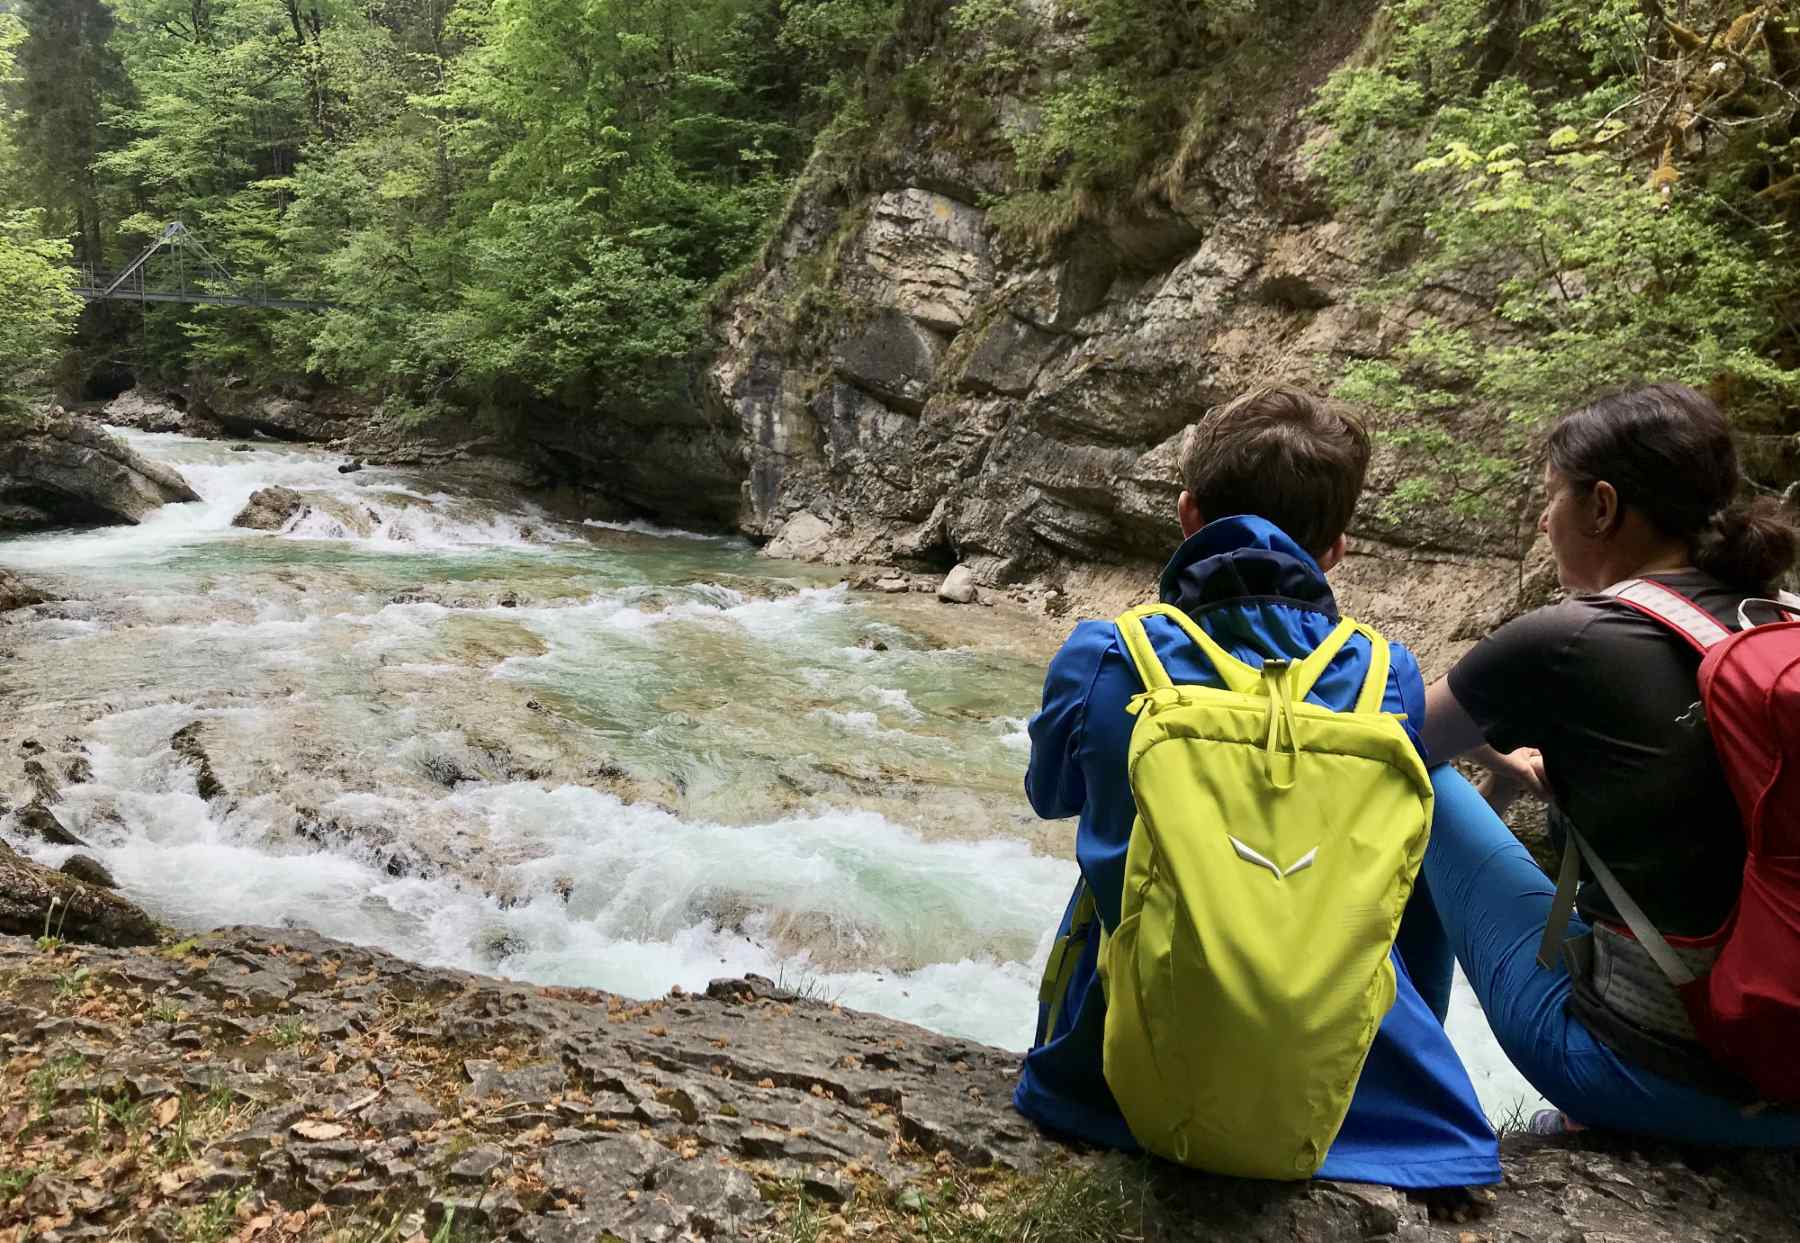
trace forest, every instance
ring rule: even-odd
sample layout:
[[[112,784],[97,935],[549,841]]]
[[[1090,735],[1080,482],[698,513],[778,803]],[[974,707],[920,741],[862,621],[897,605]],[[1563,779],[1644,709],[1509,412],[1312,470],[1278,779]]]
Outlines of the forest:
[[[65,367],[80,305],[66,291],[69,264],[121,265],[173,220],[185,222],[229,268],[328,306],[308,315],[168,306],[88,330],[87,349],[128,349],[138,374],[174,379],[196,370],[263,381],[306,374],[377,398],[390,417],[507,418],[536,402],[578,417],[670,395],[705,342],[706,317],[770,236],[802,175],[855,181],[869,154],[923,134],[991,156],[1006,182],[981,205],[1019,263],[1053,254],[1092,222],[1151,203],[1179,211],[1195,197],[1188,181],[1226,120],[1258,109],[1257,82],[1301,53],[1290,41],[1309,0],[995,0],[743,0],[0,0],[0,266],[13,312],[0,327],[0,390]],[[1415,500],[1480,497],[1516,468],[1516,456],[1469,448],[1440,419],[1471,404],[1504,413],[1520,437],[1593,385],[1655,374],[1707,385],[1733,408],[1764,480],[1793,475],[1800,418],[1800,48],[1794,5],[1717,0],[1388,0],[1368,7],[1365,37],[1306,103],[1309,166],[1360,241],[1368,305],[1406,308],[1412,329],[1396,347],[1331,377],[1341,395],[1394,414],[1392,438],[1438,465],[1417,477]]]
[[[598,384],[620,396],[649,390],[694,343],[707,293],[752,255],[833,108],[841,69],[858,61],[885,19],[874,0],[699,0],[12,0],[0,6],[0,183],[1,273],[24,313],[1,330],[0,357],[14,380],[55,352],[77,309],[56,269],[71,262],[121,267],[172,220],[183,221],[227,267],[331,305],[325,314],[301,316],[153,307],[139,329],[139,366],[175,377],[191,366],[263,376],[308,372],[422,404],[448,398],[478,412],[539,394],[575,399]]]

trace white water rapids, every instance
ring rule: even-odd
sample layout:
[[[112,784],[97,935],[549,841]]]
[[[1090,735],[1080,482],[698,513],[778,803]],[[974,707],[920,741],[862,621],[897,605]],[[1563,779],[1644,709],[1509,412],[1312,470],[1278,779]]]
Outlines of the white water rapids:
[[[121,433],[141,453],[179,469],[205,501],[166,507],[138,526],[0,540],[0,561],[67,596],[0,627],[0,743],[41,748],[63,786],[55,812],[145,908],[176,926],[298,925],[435,964],[647,996],[753,971],[857,1007],[1017,1050],[1030,1043],[1039,971],[1074,876],[1071,823],[1036,822],[1021,796],[1025,733],[1049,650],[1044,636],[1017,636],[998,610],[942,608],[926,598],[851,595],[829,572],[759,559],[741,542],[629,524],[559,520],[505,496],[483,498],[392,470],[338,474],[338,457],[264,442],[252,452],[176,436]],[[1491,1113],[1503,1117],[1532,1095],[1499,1052],[1461,981],[1450,1027]],[[253,491],[276,483],[303,492],[313,509],[278,534],[229,526]],[[193,724],[221,788],[202,798],[201,767],[174,736]],[[3,816],[0,831],[43,862],[59,864],[72,850],[19,841]]]

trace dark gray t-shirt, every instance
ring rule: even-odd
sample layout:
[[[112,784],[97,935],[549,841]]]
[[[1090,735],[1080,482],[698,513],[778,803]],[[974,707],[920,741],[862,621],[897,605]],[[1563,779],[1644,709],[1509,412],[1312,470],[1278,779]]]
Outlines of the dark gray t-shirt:
[[[1657,926],[1668,936],[1709,936],[1722,926],[1737,899],[1746,854],[1741,819],[1699,714],[1683,722],[1697,699],[1698,653],[1679,637],[1626,605],[1586,595],[1534,611],[1509,623],[1471,649],[1449,674],[1449,687],[1492,746],[1503,752],[1526,746],[1541,749],[1556,804],[1550,822],[1560,850],[1559,813],[1575,824]],[[1743,594],[1696,570],[1645,576],[1675,588],[1733,630]],[[1580,889],[1579,910],[1586,919],[1620,920],[1598,885],[1590,880]]]

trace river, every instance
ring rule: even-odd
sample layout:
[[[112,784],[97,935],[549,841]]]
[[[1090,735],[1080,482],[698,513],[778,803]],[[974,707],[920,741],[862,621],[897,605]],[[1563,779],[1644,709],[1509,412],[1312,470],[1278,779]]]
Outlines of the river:
[[[0,565],[37,577],[68,597],[0,628],[0,696],[9,748],[42,747],[64,782],[56,813],[146,909],[175,926],[298,925],[437,965],[648,996],[752,971],[815,995],[1011,1049],[1030,1043],[1039,971],[1074,875],[1071,825],[1036,822],[1020,792],[1028,715],[1056,637],[999,609],[941,606],[928,596],[850,593],[833,572],[760,558],[742,541],[649,527],[555,518],[507,494],[376,467],[342,475],[339,457],[308,448],[120,432],[142,454],[180,470],[204,501],[166,507],[138,526],[0,540]],[[1505,1062],[1461,980],[1451,1029],[1492,1115],[1537,1099]],[[229,525],[253,492],[276,484],[312,498],[313,510],[278,534]],[[53,865],[70,849],[21,844]]]

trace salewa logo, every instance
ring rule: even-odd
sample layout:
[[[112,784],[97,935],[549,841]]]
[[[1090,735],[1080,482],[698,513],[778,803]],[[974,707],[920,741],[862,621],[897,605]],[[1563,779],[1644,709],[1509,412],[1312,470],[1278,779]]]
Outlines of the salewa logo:
[[[1284,871],[1274,862],[1233,836],[1227,835],[1239,857],[1245,861],[1267,869],[1279,880],[1289,877],[1310,867],[1315,862],[1318,851],[1317,847],[1310,850]]]

